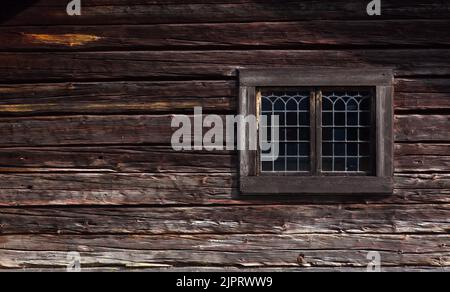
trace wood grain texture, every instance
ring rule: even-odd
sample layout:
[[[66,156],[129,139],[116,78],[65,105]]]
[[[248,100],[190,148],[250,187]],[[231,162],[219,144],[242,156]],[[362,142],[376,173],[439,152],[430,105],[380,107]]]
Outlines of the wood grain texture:
[[[192,113],[195,106],[201,106],[205,112],[211,112],[232,113],[237,111],[237,81],[191,81],[169,82],[138,82],[105,82],[22,84],[0,85],[0,93],[3,97],[0,101],[0,116],[54,115],[83,114],[117,114],[124,113],[129,114],[150,113]],[[395,93],[395,108],[397,112],[406,110],[412,111],[446,110],[450,108],[450,82],[446,79],[400,79],[396,80]]]
[[[433,236],[375,235],[288,235],[259,234],[261,235],[236,235],[142,236],[135,235],[123,236],[31,236],[21,235],[0,237],[0,267],[11,269],[47,267],[62,268],[68,265],[66,255],[68,251],[78,251],[81,255],[81,264],[93,268],[110,267],[134,269],[180,267],[180,257],[184,259],[181,266],[201,266],[205,265],[241,268],[274,267],[309,268],[331,267],[337,268],[354,267],[366,268],[367,264],[366,254],[371,250],[380,250],[384,268],[400,265],[412,265],[439,268],[448,266],[450,259],[449,243],[450,239],[448,235]]]
[[[395,98],[395,109],[397,112],[403,110],[411,110],[416,111],[420,110],[424,111],[431,110],[437,110],[441,111],[450,109],[450,93],[396,93]]]
[[[450,79],[446,78],[419,78],[421,79],[413,78],[395,78],[395,92],[410,93],[450,93]]]
[[[414,188],[418,189],[437,188],[450,189],[450,175],[446,174],[397,174],[396,179],[395,177],[397,187],[402,188],[408,188],[408,186],[414,185]]]
[[[120,173],[116,174],[108,173],[74,173],[62,174],[52,173],[46,174],[31,173],[27,174],[6,174],[0,175],[0,206],[45,206],[94,205],[105,206],[112,205],[116,206],[125,205],[184,205],[188,206],[197,205],[250,205],[293,204],[397,204],[450,203],[450,175],[444,174],[396,174],[396,180],[394,194],[389,196],[370,195],[357,193],[349,195],[301,195],[281,196],[271,195],[254,197],[250,196],[240,196],[236,174],[220,174],[216,173],[198,174],[194,173],[180,174],[148,174],[140,173],[132,174]]]
[[[450,156],[433,156],[411,155],[399,157],[395,160],[395,170],[398,172],[434,172],[432,173],[447,172],[450,168]]]
[[[0,144],[4,147],[56,146],[85,145],[147,144],[161,144],[170,145],[172,136],[176,129],[171,127],[171,122],[174,115],[120,115],[108,116],[79,115],[75,116],[53,116],[10,118],[0,118]],[[395,120],[395,142],[450,141],[450,116],[446,115],[396,115]],[[203,137],[195,137],[196,140],[203,139]]]
[[[415,233],[448,234],[450,226],[449,218],[450,204],[404,205],[353,205],[280,205],[258,206],[200,207],[190,208],[182,207],[148,208],[43,208],[25,209],[2,208],[0,214],[0,234],[7,234],[161,234],[224,234],[235,233],[244,234],[265,233],[276,234],[353,233],[357,234],[370,233]]]
[[[10,142],[0,141],[3,146],[57,145],[68,145],[123,144],[141,144],[145,143],[160,144],[169,144],[174,131],[171,127],[172,115],[146,116],[122,116],[76,116],[54,117],[43,117],[4,119],[0,119],[0,129],[3,129],[4,138]]]
[[[228,173],[235,173],[237,169],[237,154],[232,151],[190,151],[178,152],[167,146],[90,146],[86,147],[44,147],[0,148],[0,173],[70,172],[75,173],[89,172],[106,173]],[[396,143],[395,148],[395,156],[394,161],[397,172],[449,172],[450,144]]]
[[[4,25],[50,25],[73,24],[79,25],[94,24],[132,24],[165,23],[235,22],[270,21],[280,21],[318,19],[367,19],[366,2],[337,0],[329,1],[309,0],[300,2],[291,0],[282,1],[270,0],[206,0],[174,1],[110,0],[103,2],[96,0],[85,0],[83,4],[83,14],[76,18],[67,17],[64,5],[55,0],[17,2],[13,0],[9,0],[8,4],[0,16]],[[422,18],[431,19],[448,18],[450,8],[448,3],[429,0],[418,0],[408,1],[408,5],[398,0],[383,4],[383,10],[382,19]]]
[[[450,45],[450,34],[447,28],[450,24],[450,20],[407,20],[377,21],[369,20],[365,21],[339,21],[285,22],[228,23],[222,24],[175,24],[126,26],[122,25],[108,26],[96,26],[6,27],[0,28],[0,41],[3,45],[1,50],[24,50],[28,51],[37,50],[122,50],[145,49],[192,48],[221,48],[225,49],[246,47],[255,48],[271,48],[275,47],[290,48],[349,46],[420,46],[425,47]]]
[[[434,143],[400,143],[395,145],[395,153],[397,156],[416,155],[442,156],[447,156],[450,152],[450,143],[432,144]]]
[[[0,173],[28,173],[43,172],[80,173],[85,172],[108,173],[213,173],[231,173],[236,171],[237,163],[237,158],[235,153],[227,151],[175,151],[171,147],[145,146],[101,146],[97,147],[61,147],[19,148],[0,148]]]
[[[403,116],[396,116],[394,121],[395,125],[395,137],[396,141],[450,141],[450,115],[407,115]]]
[[[314,64],[316,69],[334,69],[338,67],[349,68],[377,68],[382,69],[393,68],[397,77],[415,75],[450,75],[450,50],[444,49],[431,49],[426,52],[427,58],[423,57],[424,51],[411,49],[409,50],[263,50],[229,51],[145,51],[119,52],[57,52],[49,54],[37,53],[0,53],[0,82],[55,81],[99,80],[147,78],[159,79],[166,78],[212,78],[235,77],[238,69],[249,69],[273,67],[293,67],[304,68]]]
[[[236,88],[234,81],[210,81],[206,82],[196,81],[188,82],[105,82],[37,84],[0,85],[0,93],[2,97],[0,101],[0,116],[10,116],[68,114],[78,113],[82,114],[153,113],[192,113],[195,106],[202,107],[205,112],[229,112],[236,108],[235,102]]]
[[[367,267],[294,267],[253,267],[255,268],[225,266],[221,267],[209,266],[195,266],[191,265],[180,267],[172,266],[144,268],[120,266],[122,267],[107,266],[91,268],[84,266],[82,270],[84,272],[164,272],[195,273],[213,273],[222,272],[237,273],[250,272],[273,273],[288,272],[299,273],[326,272],[330,273],[353,272],[367,272]],[[391,266],[389,267],[382,267],[382,272],[389,272],[393,273],[406,272],[414,273],[425,272],[431,273],[432,272],[449,272],[450,268],[446,266],[437,267],[433,266]],[[67,272],[67,267],[56,267],[50,268],[46,267],[40,268],[24,267],[25,263],[21,268],[9,268],[7,272]]]
[[[146,174],[142,173],[132,174],[121,173],[123,174],[52,174],[42,175],[38,174],[24,175],[20,174],[14,175],[7,175],[3,176],[4,187],[1,191],[0,205],[90,205],[108,205],[171,204],[200,204],[205,203],[214,204],[226,199],[233,201],[233,194],[237,195],[236,183],[231,174]]]

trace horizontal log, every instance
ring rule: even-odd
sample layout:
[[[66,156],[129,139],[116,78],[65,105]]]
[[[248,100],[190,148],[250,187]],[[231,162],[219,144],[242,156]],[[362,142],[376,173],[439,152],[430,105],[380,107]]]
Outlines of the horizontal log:
[[[5,25],[37,25],[74,24],[78,25],[95,24],[132,24],[165,23],[226,22],[275,21],[316,19],[367,19],[366,2],[337,0],[331,1],[308,0],[300,2],[289,0],[280,2],[275,0],[215,0],[201,1],[197,0],[183,1],[175,1],[111,0],[103,2],[96,0],[83,0],[83,12],[81,16],[76,17],[67,17],[65,6],[56,0],[42,0],[38,2],[30,0],[18,2],[13,0],[8,0],[8,5],[1,11],[0,18]],[[385,19],[406,18],[412,19],[419,18],[448,18],[450,8],[449,4],[428,0],[412,0],[406,5],[401,1],[393,1],[383,4],[383,13],[379,18]]]
[[[437,144],[427,143],[399,143],[395,145],[395,155],[400,156],[405,156],[410,155],[417,156],[415,155],[434,156],[448,156],[450,152],[450,144],[448,143]]]
[[[0,119],[0,133],[4,138],[4,142],[0,137],[0,145],[5,146],[59,145],[76,145],[115,144],[141,144],[145,143],[160,144],[169,144],[171,140],[172,135],[176,130],[171,128],[172,115],[146,116],[138,115],[140,116],[85,116],[51,117],[16,118]]]
[[[194,204],[207,203],[212,204],[227,199],[233,201],[232,197],[236,194],[236,183],[234,177],[230,174],[209,174],[205,175],[195,174],[138,174],[56,174],[4,175],[2,182],[5,186],[0,191],[0,205],[6,206],[17,205],[126,205],[153,204]]]
[[[443,172],[450,172],[450,156],[428,156],[412,155],[407,156],[395,157],[395,172],[432,172],[436,173]]]
[[[408,92],[409,93],[450,93],[450,80],[447,78],[435,78],[429,79],[423,78],[419,79],[407,78],[395,78],[395,91],[404,93]]]
[[[4,269],[12,269],[45,267],[64,268],[68,265],[67,252],[76,251],[81,254],[81,267],[86,266],[90,269],[98,267],[147,268],[217,265],[228,267],[252,268],[261,267],[295,267],[299,268],[328,267],[368,267],[367,255],[369,251],[380,251],[383,267],[394,267],[414,265],[427,267],[444,268],[450,266],[450,235],[437,236],[363,235],[262,235],[225,235],[157,236],[30,236],[23,235],[0,237],[0,267]]]
[[[58,147],[18,148],[0,148],[0,173],[66,172],[81,173],[87,172],[134,173],[235,173],[237,169],[237,153],[230,151],[190,151],[178,152],[169,147],[147,146],[99,146],[97,147]],[[450,172],[450,144],[405,144],[399,143],[395,145],[396,150],[394,160],[396,173],[409,172]]]
[[[403,253],[423,253],[450,252],[450,235],[399,235],[379,234],[375,235],[367,234],[292,234],[288,235],[268,234],[250,234],[246,235],[238,234],[219,235],[215,234],[195,234],[191,235],[79,235],[75,236],[69,235],[6,235],[0,236],[1,245],[0,251],[15,249],[20,250],[46,251],[50,250],[59,251],[100,252],[114,249],[159,250],[171,250],[175,249],[186,250],[202,250],[222,252],[234,251],[239,252],[261,251],[275,247],[281,250],[295,249],[300,250],[328,250],[332,249],[351,250],[388,250]]]
[[[56,50],[99,49],[104,50],[188,48],[214,47],[221,48],[254,47],[263,48],[272,47],[295,48],[313,46],[435,46],[450,44],[450,32],[446,29],[450,24],[450,20],[408,20],[378,21],[324,21],[281,23],[272,23],[262,22],[258,23],[194,24],[179,25],[175,24],[135,26],[100,26],[6,27],[0,28],[0,41],[3,45],[1,49],[10,51],[17,50]]]
[[[450,227],[450,204],[402,205],[378,205],[374,204],[356,205],[292,205],[205,207],[139,208],[52,208],[21,209],[5,208],[0,209],[0,234],[7,234],[156,234],[196,234],[229,233],[249,234],[262,233],[278,234],[343,233],[359,234],[364,233],[423,233],[448,234]]]
[[[192,81],[188,82],[109,82],[37,84],[0,85],[0,94],[2,98],[0,102],[0,115],[33,115],[82,113],[80,114],[154,113],[167,112],[165,113],[192,112],[195,106],[202,107],[204,111],[221,112],[230,111],[236,108],[235,103],[235,97],[237,93],[235,82],[219,81],[213,81],[203,82]]]
[[[103,174],[86,173],[54,174],[43,174],[6,174],[0,175],[0,206],[46,206],[53,205],[57,206],[78,205],[165,205],[169,204],[184,205],[256,205],[279,204],[393,204],[444,203],[450,203],[450,175],[435,175],[398,174],[396,178],[396,189],[393,195],[386,196],[353,194],[349,195],[283,196],[278,195],[248,196],[243,197],[239,195],[237,177],[233,174],[116,174],[109,173]]]
[[[4,147],[12,147],[53,146],[86,145],[90,146],[97,145],[126,144],[163,144],[170,145],[173,133],[179,128],[172,128],[171,123],[174,115],[164,115],[152,116],[146,115],[126,116],[122,115],[108,116],[99,116],[86,115],[82,116],[63,116],[7,118],[0,118],[0,144]],[[395,142],[434,141],[450,141],[450,115],[407,115],[395,117]],[[195,136],[195,141],[202,140],[203,136]],[[203,132],[206,133],[206,127]]]
[[[196,266],[174,267],[163,267],[141,268],[137,267],[133,268],[129,267],[111,267],[88,268],[84,267],[81,271],[86,272],[157,272],[167,272],[190,273],[243,273],[247,272],[250,273],[254,272],[259,273],[278,273],[282,272],[301,273],[324,272],[333,273],[343,272],[352,273],[358,273],[367,272],[367,267],[295,267],[258,267],[252,268],[232,267]],[[450,267],[409,266],[403,266],[401,267],[394,266],[390,267],[382,267],[382,272],[398,273],[403,272],[417,273],[422,272],[439,272],[444,273],[450,271]],[[54,268],[31,268],[9,269],[6,271],[11,272],[67,272],[67,267],[56,267]]]
[[[111,146],[101,146],[99,147],[67,147],[33,148],[0,148],[0,173],[59,172],[70,172],[81,173],[85,172],[128,173],[232,173],[237,169],[237,155],[227,151],[202,152],[198,151],[188,151],[178,152],[169,147],[145,146],[125,146],[121,147]]]
[[[405,115],[403,116],[396,116],[395,119],[396,126],[395,137],[397,141],[446,141],[450,138],[448,130],[450,123],[450,116],[446,115]],[[414,123],[415,127],[411,127]]]
[[[0,116],[18,116],[64,114],[102,114],[177,113],[191,113],[196,106],[202,107],[204,111],[213,112],[235,112],[238,88],[237,81],[189,81],[185,82],[106,82],[34,84],[0,85],[0,93],[2,97],[0,101]],[[395,110],[441,110],[450,108],[450,84],[447,79],[440,82],[433,82],[435,79],[397,79],[395,99]]]
[[[0,82],[54,81],[101,80],[139,78],[223,78],[237,75],[237,69],[249,68],[298,67],[310,68],[312,63],[317,68],[333,69],[337,67],[352,68],[393,68],[397,76],[420,75],[450,75],[450,50],[442,49],[431,49],[426,51],[427,58],[423,58],[424,50],[409,50],[284,50],[206,51],[147,51],[125,52],[90,52],[16,53],[0,53]]]
[[[417,189],[440,189],[438,188],[449,189],[450,187],[450,174],[397,174],[395,179],[397,188],[408,188],[412,186]]]
[[[395,116],[395,140],[398,141],[450,141],[450,120],[450,115],[404,115],[404,116]]]
[[[295,273],[330,272],[345,272],[349,273],[362,272],[367,272],[367,267],[282,267],[257,267],[253,268],[235,267],[226,266],[222,267],[208,266],[191,266],[187,265],[182,267],[172,267],[174,266],[141,268],[137,267],[121,267],[107,266],[88,268],[90,267],[83,267],[82,272],[167,272],[190,273],[250,273],[254,272],[259,273],[273,273],[288,272]],[[381,267],[382,272],[398,273],[403,272],[417,273],[422,272],[440,272],[442,273],[450,271],[450,267],[444,266],[439,267],[435,266],[390,266],[390,267]],[[22,267],[18,269],[10,268],[5,271],[10,272],[67,272],[67,267],[61,266],[51,268],[47,267],[41,268],[27,268],[22,266]]]
[[[425,111],[430,110],[437,110],[441,111],[450,109],[450,93],[395,93],[395,111],[408,110],[415,110],[413,111],[421,110]]]

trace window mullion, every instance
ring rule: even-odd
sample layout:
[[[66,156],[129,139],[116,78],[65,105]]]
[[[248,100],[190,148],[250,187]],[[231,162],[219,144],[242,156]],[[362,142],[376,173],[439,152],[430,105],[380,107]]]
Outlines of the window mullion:
[[[315,133],[315,148],[316,168],[315,175],[321,175],[322,173],[322,126],[321,128],[322,122],[322,91],[318,89],[315,93],[315,115],[316,117],[314,133]]]
[[[310,93],[310,158],[311,172],[312,176],[317,174],[317,169],[316,148],[316,93],[314,89],[312,89]]]

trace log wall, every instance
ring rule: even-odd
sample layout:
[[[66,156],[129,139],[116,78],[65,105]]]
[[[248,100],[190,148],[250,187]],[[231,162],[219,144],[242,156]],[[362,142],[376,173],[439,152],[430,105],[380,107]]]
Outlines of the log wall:
[[[445,1],[418,0],[408,1],[383,1],[382,16],[368,17],[365,11],[369,1],[269,0],[82,0],[82,16],[68,17],[65,11],[66,1],[54,0],[10,1],[0,13],[0,270],[62,270],[67,266],[67,251],[78,251],[82,257],[82,266],[90,270],[220,270],[305,271],[366,270],[368,251],[381,251],[384,271],[450,270],[450,29],[450,4]],[[237,114],[237,69],[287,66],[328,68],[393,68],[395,75],[395,191],[392,196],[349,195],[240,197],[237,178],[237,153],[230,151],[175,152],[170,148],[171,119],[174,114],[192,114],[194,106],[202,106],[205,114]]]

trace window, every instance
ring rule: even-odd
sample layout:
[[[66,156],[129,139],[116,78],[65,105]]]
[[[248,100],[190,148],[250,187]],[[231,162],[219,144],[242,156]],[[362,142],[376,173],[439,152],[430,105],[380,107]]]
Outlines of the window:
[[[240,72],[240,114],[247,115],[253,114],[268,122],[259,126],[259,131],[266,133],[268,142],[277,142],[278,150],[275,155],[272,149],[246,150],[240,152],[240,184],[241,192],[245,194],[334,193],[366,193],[381,194],[392,193],[393,187],[392,177],[393,135],[392,125],[393,115],[392,102],[393,88],[393,76],[391,70],[346,70],[322,71],[283,69],[272,70],[244,70]],[[275,129],[279,135],[272,137]]]

